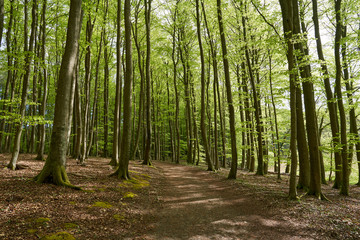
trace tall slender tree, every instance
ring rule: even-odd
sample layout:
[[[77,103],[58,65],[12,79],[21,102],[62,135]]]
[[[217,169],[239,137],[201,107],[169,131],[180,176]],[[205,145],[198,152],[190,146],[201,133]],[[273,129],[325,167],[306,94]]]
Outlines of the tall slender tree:
[[[200,53],[201,67],[201,121],[200,125],[201,131],[202,139],[206,156],[205,156],[209,171],[213,171],[213,166],[210,151],[210,147],[208,142],[207,133],[205,122],[205,117],[206,119],[205,112],[205,64],[204,55],[201,36],[200,18],[199,1],[200,0],[196,0],[196,17],[197,35]]]
[[[329,114],[332,137],[333,148],[336,148],[340,144],[339,133],[339,128],[337,112],[336,108],[336,104],[331,87],[329,73],[327,65],[325,59],[323,51],[319,25],[318,8],[317,0],[312,0],[313,14],[314,30],[316,41],[317,51],[318,57],[321,61],[321,68],[323,73],[325,90],[327,101],[327,105]],[[335,171],[335,179],[333,187],[336,188],[340,188],[341,182],[341,155],[339,151],[334,151],[335,159],[335,167],[338,171]]]
[[[151,137],[152,139],[151,133],[152,135],[151,128],[151,77],[150,70],[151,52],[150,31],[151,9],[151,4],[152,0],[144,0],[145,8],[145,14],[146,36],[146,69],[145,73],[146,77],[146,142],[144,158],[143,164],[147,165],[151,165],[150,156],[151,158]]]
[[[14,139],[14,143],[12,155],[11,159],[8,165],[8,168],[15,171],[21,145],[21,139],[23,128],[24,119],[26,111],[27,98],[30,78],[31,74],[31,65],[33,58],[34,44],[36,35],[37,11],[38,7],[37,0],[33,0],[32,9],[31,13],[32,17],[31,29],[29,45],[27,41],[28,36],[27,23],[27,0],[26,0],[24,4],[25,6],[24,10],[25,14],[24,35],[24,52],[26,53],[25,60],[25,73],[23,79],[22,86],[22,90],[20,110],[20,121],[17,127],[16,132]]]
[[[78,188],[71,184],[69,180],[65,169],[66,163],[66,156],[68,144],[68,129],[70,125],[69,119],[71,96],[71,89],[77,58],[79,39],[80,37],[82,13],[81,6],[82,0],[71,0],[69,14],[68,26],[65,50],[62,60],[59,74],[59,78],[57,82],[57,91],[55,103],[55,113],[51,138],[50,150],[49,155],[42,170],[34,179],[39,183],[46,182],[53,183],[57,185],[65,186],[73,188]]]
[[[342,30],[343,24],[342,26],[341,12],[341,8],[342,0],[336,0],[335,3],[336,25],[334,54],[335,54],[336,77],[335,90],[340,119],[340,137],[341,145],[340,150],[342,158],[342,182],[340,192],[343,195],[349,195],[349,171],[347,151],[347,142],[346,121],[345,108],[343,103],[341,79],[342,79],[342,71],[340,51],[341,39],[342,34]]]
[[[42,38],[41,43],[41,52],[42,74],[43,87],[42,96],[42,101],[40,109],[40,113],[43,117],[45,121],[46,108],[48,93],[48,82],[46,62],[45,63],[46,50],[45,45],[46,47],[46,16],[47,4],[47,0],[44,0],[43,3],[41,19],[41,34]],[[40,127],[40,141],[38,147],[37,155],[36,159],[40,160],[44,160],[45,159],[44,154],[46,135],[46,131],[45,124],[41,124]]]
[[[227,48],[226,40],[225,36],[223,19],[221,5],[221,0],[217,0],[217,14],[220,34],[221,44],[222,49],[223,61],[225,76],[225,83],[227,96],[227,100],[229,113],[229,122],[230,126],[231,146],[232,155],[231,168],[228,177],[230,179],[236,179],[238,161],[237,156],[236,132],[235,124],[235,117],[233,101],[232,97],[232,93],[230,77],[229,62]]]
[[[294,74],[293,72],[294,68],[294,49],[292,41],[293,29],[293,10],[292,1],[284,0],[279,0],[281,6],[284,34],[287,45],[287,55],[289,75],[290,85],[290,101],[291,123],[290,150],[291,162],[291,171],[289,189],[289,199],[297,199],[296,180],[297,160],[296,137],[297,132],[296,123],[296,86]]]
[[[124,115],[123,123],[123,127],[121,144],[119,164],[117,169],[113,175],[123,179],[129,179],[130,177],[128,169],[130,154],[131,130],[132,101],[132,95],[133,73],[132,51],[131,34],[131,0],[125,0],[124,5],[125,36],[126,65],[124,86],[123,103],[123,117]]]

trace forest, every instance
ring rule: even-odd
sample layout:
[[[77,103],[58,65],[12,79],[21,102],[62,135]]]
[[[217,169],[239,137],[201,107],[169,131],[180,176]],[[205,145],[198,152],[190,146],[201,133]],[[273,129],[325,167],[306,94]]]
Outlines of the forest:
[[[186,182],[189,176],[183,165],[191,166],[188,171],[199,175],[198,168],[215,179],[229,179],[254,191],[261,189],[265,196],[296,208],[295,204],[287,200],[308,201],[317,206],[334,203],[360,204],[360,120],[359,116],[360,60],[360,6],[358,0],[145,0],[69,0],[0,0],[0,124],[1,190],[4,202],[22,202],[27,197],[13,196],[8,190],[10,182],[18,191],[23,185],[27,189],[35,185],[39,192],[49,195],[54,188],[42,183],[52,183],[66,188],[57,188],[60,194],[83,194],[107,192],[115,187],[102,188],[100,184],[121,184],[126,190],[136,189],[138,193],[128,192],[120,199],[129,199],[127,213],[140,206],[140,198],[148,203],[155,201],[150,195],[158,185],[167,189],[160,182],[165,180],[156,175],[169,176],[179,182]],[[335,239],[355,238],[360,236],[360,209],[348,206],[348,216],[349,235],[328,235]],[[281,192],[277,199],[263,189],[273,187]],[[123,215],[115,214],[114,218],[130,228]],[[44,229],[52,221],[44,219],[37,223]],[[43,235],[32,229],[32,237],[53,238]],[[272,232],[269,238],[290,237]],[[17,235],[3,235],[0,231],[0,236],[15,240]],[[152,235],[149,239],[161,239],[166,235]],[[59,232],[65,236],[74,239],[66,232]],[[97,236],[106,239],[113,239],[109,236]],[[109,208],[100,204],[104,211]],[[76,233],[82,238],[90,237]],[[228,239],[237,239],[237,234]]]

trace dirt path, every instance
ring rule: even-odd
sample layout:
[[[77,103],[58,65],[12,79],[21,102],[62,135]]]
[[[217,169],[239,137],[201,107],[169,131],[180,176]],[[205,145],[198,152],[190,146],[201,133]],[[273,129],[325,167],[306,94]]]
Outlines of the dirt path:
[[[162,171],[164,176],[163,180],[159,182],[159,190],[160,209],[157,209],[153,223],[147,223],[153,225],[153,229],[147,233],[146,239],[249,239],[312,239],[317,237],[298,222],[283,219],[270,211],[267,206],[266,202],[254,198],[247,189],[232,186],[232,183],[225,179],[221,179],[208,172],[198,168],[171,164],[160,162],[156,162],[156,167]]]

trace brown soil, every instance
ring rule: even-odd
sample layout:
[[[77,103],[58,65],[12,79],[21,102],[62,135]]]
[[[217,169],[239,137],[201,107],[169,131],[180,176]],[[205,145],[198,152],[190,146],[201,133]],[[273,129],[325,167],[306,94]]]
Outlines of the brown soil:
[[[137,162],[130,162],[131,177],[135,180],[126,182],[108,176],[114,171],[106,164],[111,160],[100,158],[92,158],[87,161],[87,166],[77,165],[74,160],[69,160],[67,170],[72,183],[83,188],[83,192],[47,184],[37,184],[30,180],[42,169],[43,162],[35,161],[33,155],[20,155],[20,163],[28,167],[14,172],[3,168],[10,159],[10,155],[0,155],[0,235],[0,239],[38,239],[59,232],[66,232],[78,239],[360,239],[360,192],[358,187],[351,187],[351,197],[343,197],[329,186],[323,186],[323,191],[331,201],[320,201],[312,197],[302,197],[300,201],[288,201],[286,196],[288,183],[286,174],[281,181],[277,181],[275,175],[270,174],[265,177],[256,176],[252,173],[239,171],[238,180],[234,181],[226,180],[227,169],[214,173],[208,172],[198,167],[178,165],[156,161],[153,167],[144,166]]]

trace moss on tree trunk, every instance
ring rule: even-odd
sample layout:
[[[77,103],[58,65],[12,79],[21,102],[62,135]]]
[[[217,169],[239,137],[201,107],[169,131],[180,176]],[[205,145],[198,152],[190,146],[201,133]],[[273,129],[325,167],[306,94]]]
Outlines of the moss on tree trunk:
[[[37,183],[52,183],[56,185],[68,187],[79,190],[82,188],[72,185],[70,182],[68,177],[64,166],[56,162],[52,162],[49,158],[45,164],[45,165],[42,170],[34,179]]]

